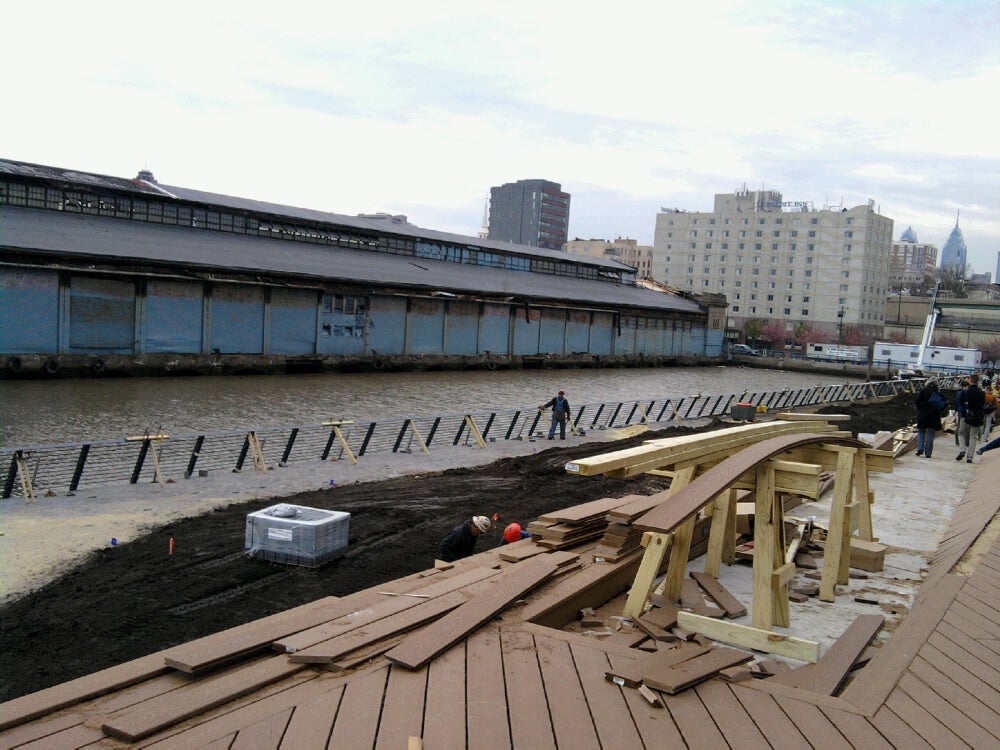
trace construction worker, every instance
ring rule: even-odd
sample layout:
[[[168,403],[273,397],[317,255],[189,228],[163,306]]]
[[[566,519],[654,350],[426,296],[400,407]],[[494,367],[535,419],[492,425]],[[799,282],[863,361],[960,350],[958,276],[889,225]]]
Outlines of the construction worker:
[[[453,562],[458,559],[464,558],[473,554],[479,536],[491,529],[491,520],[485,516],[474,516],[457,526],[441,541],[439,548],[438,559],[447,562]]]
[[[522,539],[531,538],[531,533],[523,529],[518,523],[515,522],[508,525],[505,529],[503,534],[503,538],[500,543],[500,546],[513,543]]]
[[[571,416],[570,411],[570,406],[563,390],[559,390],[557,395],[544,404],[539,407],[540,411],[550,407],[552,408],[552,419],[548,435],[549,440],[553,440],[557,424],[560,431],[560,439],[565,439],[566,425]]]

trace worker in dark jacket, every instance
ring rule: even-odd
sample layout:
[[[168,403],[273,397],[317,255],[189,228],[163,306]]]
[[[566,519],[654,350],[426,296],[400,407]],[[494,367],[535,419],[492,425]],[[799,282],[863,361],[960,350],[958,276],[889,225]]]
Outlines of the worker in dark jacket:
[[[968,377],[968,386],[958,394],[957,409],[962,418],[958,431],[960,452],[955,459],[961,461],[964,457],[967,463],[972,463],[978,437],[978,430],[984,421],[985,394],[979,387],[979,375],[974,373]]]
[[[919,393],[915,402],[917,410],[917,450],[916,455],[931,458],[936,432],[942,429],[941,415],[947,407],[947,401],[940,395],[937,380],[931,379]]]
[[[565,397],[565,392],[561,389],[557,395],[544,404],[539,407],[540,411],[550,407],[552,408],[552,419],[548,435],[549,440],[553,440],[557,424],[560,431],[560,439],[565,439],[566,427],[567,420],[570,419],[570,406],[568,401]]]
[[[487,516],[474,516],[455,527],[441,542],[439,548],[438,559],[446,562],[450,562],[467,557],[473,554],[479,536],[490,530],[491,522]]]

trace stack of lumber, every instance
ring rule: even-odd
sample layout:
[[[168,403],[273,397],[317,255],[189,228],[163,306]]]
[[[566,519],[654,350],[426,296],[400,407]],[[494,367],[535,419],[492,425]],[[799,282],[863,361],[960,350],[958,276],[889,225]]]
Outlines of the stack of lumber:
[[[543,515],[528,525],[528,530],[537,544],[550,549],[561,549],[602,537],[607,529],[609,513],[636,500],[637,496],[630,495],[620,498],[605,498]],[[621,559],[624,554],[615,554],[614,559]],[[662,502],[663,498],[659,497],[658,502]],[[650,507],[657,505],[655,501]]]
[[[593,550],[594,561],[618,561],[640,547],[643,532],[632,525],[634,520],[663,501],[662,495],[658,493],[650,496],[631,495],[620,498],[624,504],[609,511],[607,515],[608,524],[604,534],[599,543]]]

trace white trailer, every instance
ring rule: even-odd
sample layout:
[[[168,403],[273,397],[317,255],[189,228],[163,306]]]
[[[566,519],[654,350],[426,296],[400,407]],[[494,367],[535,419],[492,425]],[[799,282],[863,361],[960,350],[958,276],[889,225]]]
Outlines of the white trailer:
[[[920,371],[949,371],[972,372],[980,369],[982,355],[979,350],[969,348],[928,346],[924,348],[922,365],[920,359],[922,345],[914,344],[901,344],[886,342],[875,342],[873,358],[875,366],[898,370],[902,373],[916,373]]]
[[[867,363],[868,353],[868,347],[837,344],[831,343],[807,343],[805,349],[805,358],[810,359],[815,359],[827,361],[846,362],[861,364]]]

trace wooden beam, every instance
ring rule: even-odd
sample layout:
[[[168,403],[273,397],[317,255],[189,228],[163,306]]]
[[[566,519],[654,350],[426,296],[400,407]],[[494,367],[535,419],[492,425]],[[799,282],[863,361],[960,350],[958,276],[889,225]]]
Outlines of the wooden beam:
[[[807,662],[814,663],[818,661],[820,650],[819,643],[777,633],[770,631],[681,611],[678,615],[678,627],[704,635],[715,640],[744,648],[756,650],[788,657]]]
[[[644,537],[645,552],[631,587],[622,615],[627,618],[636,618],[642,614],[644,607],[667,552],[671,548],[672,534],[663,534],[647,532],[648,537]]]
[[[773,626],[773,596],[772,575],[775,565],[774,557],[776,526],[774,519],[775,499],[773,488],[773,471],[767,464],[757,467],[756,495],[754,521],[754,540],[752,602],[752,622],[754,627],[766,631]]]
[[[831,508],[827,541],[824,554],[824,560],[819,597],[822,601],[835,602],[835,585],[848,583],[845,566],[849,563],[849,536],[850,510],[848,505],[851,494],[855,455],[850,451],[839,452]]]

